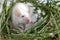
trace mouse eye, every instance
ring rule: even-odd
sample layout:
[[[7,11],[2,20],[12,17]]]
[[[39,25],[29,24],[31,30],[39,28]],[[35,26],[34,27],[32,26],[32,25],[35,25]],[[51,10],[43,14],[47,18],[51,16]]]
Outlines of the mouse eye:
[[[23,15],[22,17],[24,17]]]

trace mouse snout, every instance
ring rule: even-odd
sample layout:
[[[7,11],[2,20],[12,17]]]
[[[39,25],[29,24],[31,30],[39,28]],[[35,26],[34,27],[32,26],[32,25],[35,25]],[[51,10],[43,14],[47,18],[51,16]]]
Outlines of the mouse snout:
[[[30,23],[32,21],[28,18],[26,18],[25,21],[26,23]]]

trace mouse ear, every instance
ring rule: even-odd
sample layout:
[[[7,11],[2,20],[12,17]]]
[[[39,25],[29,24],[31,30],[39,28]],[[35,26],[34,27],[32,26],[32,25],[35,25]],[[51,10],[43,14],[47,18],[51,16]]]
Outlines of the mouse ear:
[[[33,12],[33,10],[30,6],[28,9],[29,14],[32,14]]]
[[[15,11],[14,12],[17,17],[19,17],[21,14],[19,9],[15,9]]]

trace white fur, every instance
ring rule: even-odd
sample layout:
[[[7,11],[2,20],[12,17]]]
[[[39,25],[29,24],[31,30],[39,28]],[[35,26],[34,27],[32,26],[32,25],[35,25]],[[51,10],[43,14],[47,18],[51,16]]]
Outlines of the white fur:
[[[20,28],[17,26],[22,26],[18,23],[26,24],[24,19],[27,18],[30,20],[31,23],[31,19],[29,11],[28,13],[29,9],[29,8],[26,4],[22,3],[18,3],[13,7],[12,14],[12,21],[15,28],[17,28],[21,31],[23,31],[19,29]],[[15,15],[15,10],[18,10],[21,15],[20,16],[24,15],[25,17],[24,18],[18,17]]]

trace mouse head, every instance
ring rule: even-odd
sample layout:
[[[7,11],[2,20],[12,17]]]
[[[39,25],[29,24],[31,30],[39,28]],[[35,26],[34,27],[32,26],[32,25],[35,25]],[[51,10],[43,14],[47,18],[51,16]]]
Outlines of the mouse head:
[[[15,16],[20,23],[30,23],[31,21],[31,17],[30,17],[32,13],[32,8],[31,8],[24,4],[18,3],[20,4],[16,4],[13,9],[13,15],[15,15]]]

